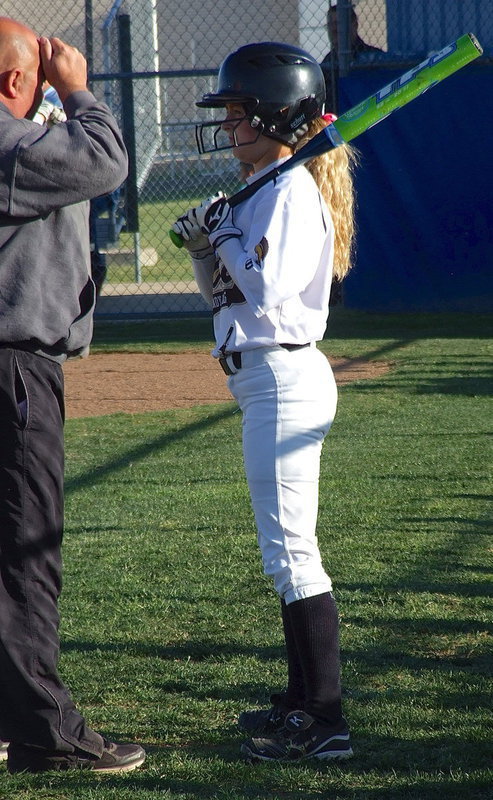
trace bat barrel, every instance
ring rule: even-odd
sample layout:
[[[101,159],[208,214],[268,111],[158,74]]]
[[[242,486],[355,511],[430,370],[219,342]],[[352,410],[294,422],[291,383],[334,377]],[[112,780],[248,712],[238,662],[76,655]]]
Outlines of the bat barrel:
[[[482,54],[482,47],[473,34],[465,34],[457,40],[441,50],[431,55],[425,60],[381,89],[375,94],[343,114],[333,124],[343,141],[348,142],[359,135],[394,111],[420,95],[426,90],[472,61]]]

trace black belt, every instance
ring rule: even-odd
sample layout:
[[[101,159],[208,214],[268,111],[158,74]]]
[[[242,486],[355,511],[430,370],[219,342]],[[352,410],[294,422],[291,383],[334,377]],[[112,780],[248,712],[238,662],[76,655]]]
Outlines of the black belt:
[[[230,357],[236,371],[242,368],[242,355],[240,351],[234,351],[229,353],[225,356],[219,357],[218,361],[223,370],[226,375],[232,375],[236,373],[231,370],[227,360]],[[281,347],[289,351],[298,350],[310,346],[310,343],[296,344],[285,343],[278,345]]]

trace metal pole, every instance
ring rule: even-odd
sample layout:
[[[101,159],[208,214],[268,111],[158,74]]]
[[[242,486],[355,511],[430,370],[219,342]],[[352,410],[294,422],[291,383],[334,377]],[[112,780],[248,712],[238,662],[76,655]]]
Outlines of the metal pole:
[[[337,0],[337,16],[338,38],[338,57],[339,73],[340,77],[346,76],[349,71],[349,66],[352,60],[351,43],[351,17],[350,17],[352,6],[350,0]]]
[[[85,55],[87,63],[88,74],[90,77],[93,72],[94,64],[93,30],[93,7],[92,0],[85,0]]]
[[[120,14],[118,20],[120,63],[120,69],[130,76],[122,79],[122,91],[121,95],[122,107],[122,131],[129,158],[129,170],[127,179],[125,196],[126,204],[126,220],[125,231],[139,234],[137,173],[136,156],[135,125],[135,115],[132,72],[131,33],[131,25],[130,14]],[[140,241],[138,236],[134,236],[135,248],[135,276],[136,282],[141,282],[140,257]]]

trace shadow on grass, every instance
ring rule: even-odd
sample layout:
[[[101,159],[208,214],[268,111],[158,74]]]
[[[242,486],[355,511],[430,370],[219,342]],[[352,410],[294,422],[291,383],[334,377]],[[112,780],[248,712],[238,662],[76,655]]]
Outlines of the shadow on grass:
[[[408,766],[400,771],[389,764],[378,773],[365,767],[364,754],[340,765],[322,763],[246,765],[238,759],[237,748],[215,747],[201,747],[171,748],[147,747],[148,763],[141,769],[128,775],[103,776],[50,773],[50,797],[83,797],[95,794],[126,800],[152,795],[174,798],[210,800],[342,800],[449,800],[491,800],[491,783],[484,773],[473,775],[460,772],[456,764],[450,769],[451,777],[446,777],[432,766],[421,767],[422,760],[426,760],[427,742],[423,742],[420,751],[416,753],[407,743],[390,738],[375,738],[374,746],[384,753],[400,748],[407,754]],[[16,785],[39,790],[39,797],[44,797],[47,776],[16,776]],[[413,767],[414,756],[419,759],[420,771],[416,772]],[[320,785],[313,789],[314,780]]]
[[[360,338],[368,340],[387,338],[398,340],[404,340],[408,343],[412,340],[435,339],[486,339],[491,338],[491,315],[487,313],[472,314],[459,312],[429,313],[425,312],[409,313],[381,313],[354,311],[340,306],[331,309],[326,337],[329,340],[334,338],[351,339]]]
[[[487,314],[445,313],[438,314],[426,313],[410,313],[388,314],[352,311],[339,306],[331,309],[325,342],[329,342],[333,339],[363,339],[367,340],[388,338],[407,343],[417,339],[456,338],[466,339],[491,337],[491,316]],[[212,331],[210,315],[200,318],[183,318],[152,320],[133,322],[118,321],[117,325],[96,320],[93,344],[100,346],[115,344],[140,345],[148,341],[160,342],[165,346],[167,342],[211,341]]]
[[[358,392],[363,393],[371,393],[390,389],[414,395],[451,395],[469,397],[489,397],[493,392],[493,374],[490,363],[485,357],[474,359],[465,356],[461,358],[442,359],[440,364],[434,364],[433,372],[429,379],[423,372],[421,361],[414,369],[411,359],[406,361],[405,365],[399,365],[384,375],[369,381],[364,379],[357,382]],[[370,351],[364,355],[365,360],[377,359],[392,353],[391,346],[374,351]],[[402,343],[398,342],[395,347],[402,348]],[[464,369],[467,362],[467,373]]]
[[[96,320],[92,347],[109,349],[113,345],[144,348],[149,343],[162,343],[164,352],[167,342],[204,344],[204,347],[212,344],[212,324],[210,316],[198,318],[194,317],[183,320],[177,319],[162,319],[158,321],[130,322],[121,322],[117,325]]]
[[[394,618],[390,610],[388,616],[380,607],[374,622],[378,625],[379,639],[377,643],[367,643],[359,649],[343,647],[343,660],[351,663],[358,674],[366,674],[370,671],[383,675],[401,668],[418,673],[425,671],[448,674],[453,670],[487,676],[491,673],[491,655],[486,648],[493,629],[493,624],[484,621],[417,618]],[[284,646],[261,646],[232,640],[219,642],[213,636],[165,645],[138,641],[112,642],[64,641],[60,650],[67,652],[124,654],[128,657],[159,659],[164,661],[203,664],[224,663],[232,659],[255,659],[260,663],[283,662],[285,657]],[[255,704],[263,694],[267,702],[270,691],[268,686],[263,686],[260,669],[258,683],[236,683],[232,686],[225,685],[215,688],[209,685],[204,690],[180,680],[166,680],[159,686],[164,691],[188,694],[192,692],[195,697],[201,699],[216,697],[223,700],[247,700]],[[368,619],[345,613],[344,622],[363,629],[368,625]],[[461,638],[470,633],[481,640],[483,646],[476,648]],[[372,603],[372,587],[367,587],[368,600]],[[414,643],[419,643],[419,652],[413,652]],[[445,646],[441,639],[447,637]],[[361,591],[361,585],[356,585],[357,590]]]
[[[126,450],[122,455],[108,461],[103,465],[89,470],[83,475],[65,481],[65,495],[73,493],[87,486],[92,486],[96,483],[103,482],[109,476],[128,467],[129,461],[136,462],[143,460],[171,445],[186,439],[190,436],[210,428],[218,423],[230,418],[233,412],[230,404],[225,408],[222,404],[218,411],[211,413],[197,421],[184,426],[180,430],[162,434],[147,442],[131,449]]]
[[[430,577],[430,582],[420,581],[408,581],[403,577],[399,577],[396,584],[378,583],[368,583],[340,581],[337,589],[351,592],[356,591],[368,592],[370,597],[372,592],[386,592],[390,594],[406,591],[415,594],[426,594],[443,595],[491,598],[492,590],[491,581],[486,581],[482,583],[475,582],[465,583],[441,582]],[[432,577],[433,569],[430,565],[426,565],[426,570]],[[434,622],[430,620],[429,625],[433,626]]]
[[[414,359],[412,350],[402,362],[397,361],[396,368],[385,374],[368,382],[359,380],[358,390],[363,392],[381,390],[391,388],[406,392],[412,395],[430,395],[434,394],[478,397],[489,396],[493,393],[493,372],[490,359],[487,353],[475,355],[468,353],[429,355],[426,365],[422,358]],[[381,348],[365,353],[365,361],[391,356],[393,348],[397,351],[411,346],[416,340],[405,340],[387,344]]]

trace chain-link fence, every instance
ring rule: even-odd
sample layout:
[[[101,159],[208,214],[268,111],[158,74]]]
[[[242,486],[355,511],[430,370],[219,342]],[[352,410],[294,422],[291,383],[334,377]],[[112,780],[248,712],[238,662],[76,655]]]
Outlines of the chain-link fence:
[[[14,2],[3,3],[2,13],[20,19],[41,34],[59,36],[86,53],[93,92],[108,103],[121,123],[131,158],[130,175],[120,194],[98,210],[96,245],[108,270],[97,308],[98,316],[133,317],[203,313],[207,310],[192,279],[187,253],[173,247],[167,232],[180,212],[219,189],[232,192],[240,186],[239,166],[228,151],[198,157],[195,139],[195,123],[211,112],[195,108],[195,101],[215,87],[216,72],[223,58],[232,50],[251,41],[284,41],[297,44],[311,52],[323,66],[327,87],[328,110],[337,110],[339,79],[353,71],[417,63],[427,54],[470,30],[478,36],[489,59],[493,52],[493,2],[487,0],[352,0],[236,0],[114,0],[26,0],[21,8]]]

